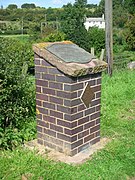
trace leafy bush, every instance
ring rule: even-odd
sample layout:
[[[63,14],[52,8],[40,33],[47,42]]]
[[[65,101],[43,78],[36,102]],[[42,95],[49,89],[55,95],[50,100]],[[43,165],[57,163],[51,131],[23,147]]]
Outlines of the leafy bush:
[[[96,54],[102,51],[101,50],[101,49],[105,49],[105,31],[96,27],[91,27],[93,28],[89,28],[88,33],[88,39],[89,45],[89,49],[92,47],[96,48],[95,49]]]
[[[9,37],[4,37],[12,40],[9,41],[12,42],[13,42],[13,47],[14,45],[16,49],[17,47],[19,52],[19,48],[20,50],[20,54],[19,56],[21,59],[22,57],[24,61],[25,58],[25,62],[26,61],[28,65],[28,69],[32,67],[34,67],[34,54],[32,48],[32,43],[34,43],[30,38],[29,36],[24,36],[26,35],[22,36],[14,37],[16,36],[11,37],[13,36]],[[3,42],[6,42],[6,38],[5,41]],[[8,39],[7,41],[9,42]],[[2,45],[2,42],[1,43]],[[17,46],[18,44],[18,47]]]
[[[113,30],[113,51],[116,52],[116,53],[125,51],[127,49],[127,45],[125,35],[125,29],[119,29],[117,28]]]
[[[46,42],[50,42],[63,41],[65,40],[65,34],[62,32],[54,32],[56,33],[52,33],[42,40],[44,40]]]
[[[16,40],[4,38],[0,38],[0,50],[1,48],[0,55],[0,140],[0,146],[3,147],[12,149],[17,145],[25,140],[30,138],[31,136],[30,134],[34,135],[35,131],[34,129],[35,119],[35,96],[34,85],[27,73],[29,58],[29,49],[27,52],[27,47],[22,44]],[[27,138],[24,133],[29,129],[29,133],[27,133]],[[28,126],[29,122],[32,125]]]
[[[4,31],[0,31],[0,34],[3,35],[21,35],[22,34],[22,30],[6,30]],[[26,34],[27,34],[27,30],[23,30],[23,33]]]

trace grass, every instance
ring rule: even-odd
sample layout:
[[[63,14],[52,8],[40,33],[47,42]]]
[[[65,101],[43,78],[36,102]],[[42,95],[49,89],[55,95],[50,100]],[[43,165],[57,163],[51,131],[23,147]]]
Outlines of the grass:
[[[49,180],[114,180],[128,180],[131,178],[135,177],[135,71],[130,71],[126,70],[124,71],[114,72],[113,78],[109,78],[106,74],[103,74],[102,91],[102,102],[101,125],[101,136],[110,138],[111,142],[107,144],[104,149],[94,154],[91,160],[89,160],[82,165],[74,166],[58,162],[57,163],[42,157],[38,155],[34,152],[29,151],[22,148],[18,148],[13,151],[0,151],[0,167],[1,171],[0,175],[0,179],[6,180],[10,180],[14,179],[18,180],[25,176],[29,179],[36,180],[40,179]]]
[[[27,43],[29,40],[29,35],[28,34],[20,35],[22,34],[18,35],[0,35],[0,37],[11,38],[19,40],[24,43]]]

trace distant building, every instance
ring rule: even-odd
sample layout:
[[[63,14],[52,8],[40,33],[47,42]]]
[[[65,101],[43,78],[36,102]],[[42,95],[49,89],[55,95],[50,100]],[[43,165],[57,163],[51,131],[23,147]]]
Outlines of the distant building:
[[[86,18],[86,22],[84,23],[85,27],[87,30],[91,27],[97,27],[101,29],[105,29],[105,19],[103,14],[101,18],[92,17],[90,18]]]

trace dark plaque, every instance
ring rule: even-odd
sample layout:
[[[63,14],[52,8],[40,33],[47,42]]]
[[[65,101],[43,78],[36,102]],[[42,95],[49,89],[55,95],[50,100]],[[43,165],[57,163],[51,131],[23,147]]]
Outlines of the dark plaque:
[[[60,58],[62,60],[68,63],[72,62],[81,63],[87,63],[91,61],[93,59],[95,59],[95,57],[91,54],[78,46],[74,44],[67,44],[59,43],[57,44],[53,44],[47,47],[46,49],[56,56]]]
[[[81,98],[83,102],[86,106],[88,108],[94,96],[94,92],[92,88],[91,88],[89,84],[87,84],[82,94]]]

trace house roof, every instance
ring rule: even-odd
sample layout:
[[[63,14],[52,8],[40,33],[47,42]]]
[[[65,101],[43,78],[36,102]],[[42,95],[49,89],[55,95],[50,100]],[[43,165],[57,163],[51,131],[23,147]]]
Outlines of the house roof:
[[[99,22],[100,21],[104,22],[106,21],[102,18],[98,18],[94,17],[95,18],[86,18],[86,22],[90,21],[94,21]]]

